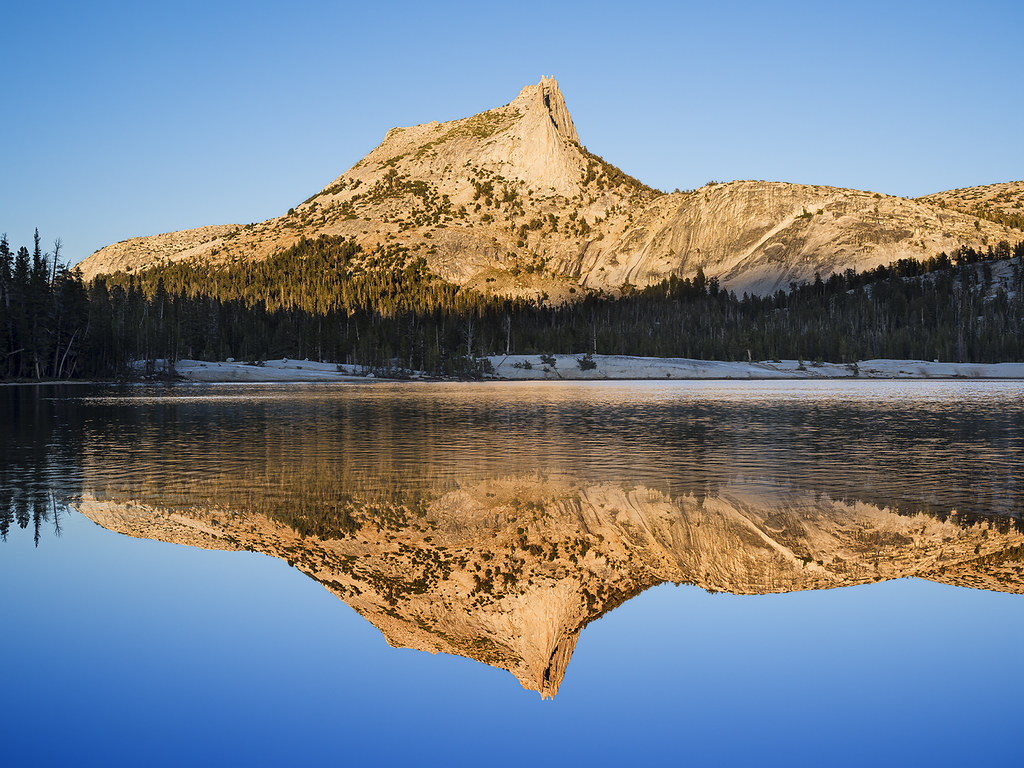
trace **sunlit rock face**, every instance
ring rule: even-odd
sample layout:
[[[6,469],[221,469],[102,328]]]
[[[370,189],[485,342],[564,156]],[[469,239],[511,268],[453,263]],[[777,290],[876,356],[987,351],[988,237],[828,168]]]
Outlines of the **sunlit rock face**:
[[[590,622],[653,585],[668,582],[739,594],[760,594],[836,587],[911,576],[1002,591],[1021,592],[1024,537],[1015,519],[900,512],[860,501],[840,501],[789,486],[735,482],[708,494],[687,493],[674,496],[643,486],[577,482],[533,476],[488,480],[457,489],[349,493],[320,484],[312,498],[309,482],[287,504],[253,496],[241,504],[238,489],[212,486],[171,503],[134,496],[86,493],[75,506],[102,527],[128,535],[211,549],[258,551],[280,558],[314,578],[380,629],[391,645],[460,655],[509,670],[524,686],[546,697],[556,694],[581,630]]]
[[[1020,232],[978,216],[970,189],[915,200],[855,190],[768,181],[735,181],[667,195],[650,188],[589,152],[581,142],[557,81],[546,78],[525,88],[508,104],[463,119],[390,129],[376,148],[327,186],[280,217],[244,226],[222,225],[125,240],[97,251],[80,264],[86,277],[186,259],[216,262],[264,258],[305,238],[340,234],[367,246],[398,244],[425,258],[432,271],[447,280],[487,292],[569,299],[583,294],[570,286],[615,290],[626,284],[644,286],[674,275],[693,277],[699,268],[732,290],[764,293],[847,268],[861,270],[905,258],[924,258],[965,245],[976,248],[1020,238]]]

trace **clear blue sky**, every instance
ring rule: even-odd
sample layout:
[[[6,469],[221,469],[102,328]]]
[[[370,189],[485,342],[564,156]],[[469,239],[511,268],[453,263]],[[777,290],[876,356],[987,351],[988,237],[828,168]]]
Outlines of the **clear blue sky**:
[[[118,239],[216,223],[247,223],[280,214],[322,187],[375,146],[391,126],[462,117],[511,101],[521,88],[548,73],[558,78],[583,143],[626,171],[661,189],[696,187],[711,179],[757,178],[852,187],[913,196],[950,188],[1024,178],[1024,5],[1020,2],[805,3],[719,2],[561,4],[552,10],[543,3],[266,3],[6,3],[3,11],[0,142],[0,224],[14,245],[29,244],[35,226],[48,246],[59,236],[73,262]]]

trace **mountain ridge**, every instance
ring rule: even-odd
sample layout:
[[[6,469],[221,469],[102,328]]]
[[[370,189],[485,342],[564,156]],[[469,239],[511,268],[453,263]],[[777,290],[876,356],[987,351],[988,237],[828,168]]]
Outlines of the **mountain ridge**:
[[[663,193],[648,187],[587,150],[580,140],[557,81],[546,77],[526,87],[510,103],[463,119],[392,128],[373,150],[321,190],[280,217],[244,226],[221,225],[123,241],[97,251],[80,265],[86,278],[191,258],[216,262],[267,257],[302,238],[326,234],[347,236],[364,246],[399,244],[424,257],[431,271],[448,281],[490,293],[567,299],[579,289],[619,291],[625,284],[644,286],[672,276],[691,277],[699,270],[737,292],[767,293],[835,271],[869,268],[903,258],[922,258],[965,246],[977,248],[1019,238],[1019,232],[947,204],[830,187],[760,181],[715,182],[688,192]]]

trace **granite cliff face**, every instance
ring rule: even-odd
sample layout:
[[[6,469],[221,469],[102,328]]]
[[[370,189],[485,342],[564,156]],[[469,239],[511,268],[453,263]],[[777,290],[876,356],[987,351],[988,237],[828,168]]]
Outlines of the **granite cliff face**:
[[[288,562],[325,586],[378,628],[392,646],[463,655],[510,671],[526,687],[546,697],[556,694],[582,628],[651,586],[668,582],[739,594],[760,594],[836,587],[911,576],[1002,591],[1024,592],[1020,571],[1024,541],[1020,527],[1012,519],[908,514],[869,504],[836,500],[783,485],[728,485],[712,495],[667,496],[649,488],[610,484],[578,485],[572,482],[516,477],[410,499],[358,497],[303,522],[286,511],[238,512],[224,507],[185,504],[168,507],[115,497],[84,496],[75,507],[103,527],[128,535],[211,549],[260,551]]]
[[[664,279],[668,264],[685,274],[695,273],[698,266],[728,287],[762,294],[789,288],[789,284],[850,269],[859,271],[904,258],[923,259],[943,251],[948,253],[965,244],[977,247],[1001,239],[1019,240],[992,222],[970,220],[957,213],[933,208],[902,198],[846,189],[755,181],[739,181],[706,187],[686,195],[670,194],[650,205],[626,235],[615,246],[614,252],[583,261],[581,272],[586,284],[614,285],[626,282],[641,285]]]
[[[425,258],[433,271],[450,281],[489,292],[517,295],[549,294],[554,301],[581,294],[579,287],[615,290],[625,284],[646,285],[674,274],[690,278],[699,268],[736,291],[770,292],[789,284],[849,268],[862,269],[906,257],[925,257],[965,245],[976,247],[1021,239],[1021,232],[963,212],[946,200],[912,200],[852,190],[759,181],[710,184],[692,192],[664,194],[649,188],[584,149],[556,81],[545,77],[537,85],[527,86],[510,104],[460,120],[392,129],[372,152],[318,193],[280,217],[248,226],[227,225],[127,240],[101,249],[81,263],[85,277],[184,259],[226,261],[237,258],[264,258],[306,236],[345,235],[365,245],[400,243]]]

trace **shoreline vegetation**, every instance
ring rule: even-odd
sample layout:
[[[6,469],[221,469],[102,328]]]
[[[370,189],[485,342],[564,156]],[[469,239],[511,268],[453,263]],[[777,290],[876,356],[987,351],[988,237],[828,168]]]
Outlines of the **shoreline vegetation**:
[[[60,240],[45,254],[37,232],[33,248],[12,249],[0,236],[0,380],[130,379],[143,375],[214,376],[202,362],[188,368],[188,360],[246,360],[263,373],[240,369],[245,381],[298,375],[298,362],[284,375],[264,360],[333,360],[316,375],[403,378],[466,379],[827,378],[832,377],[937,378],[1007,377],[1008,368],[985,374],[990,366],[1024,360],[1024,242],[942,253],[923,260],[906,259],[859,273],[849,270],[768,295],[736,295],[699,270],[692,278],[673,277],[645,288],[625,285],[613,295],[580,287],[579,299],[564,303],[496,296],[452,284],[429,272],[423,259],[397,244],[366,250],[342,236],[303,240],[265,260],[213,264],[197,261],[174,262],[132,274],[115,273],[84,283],[79,272],[60,262]]]

